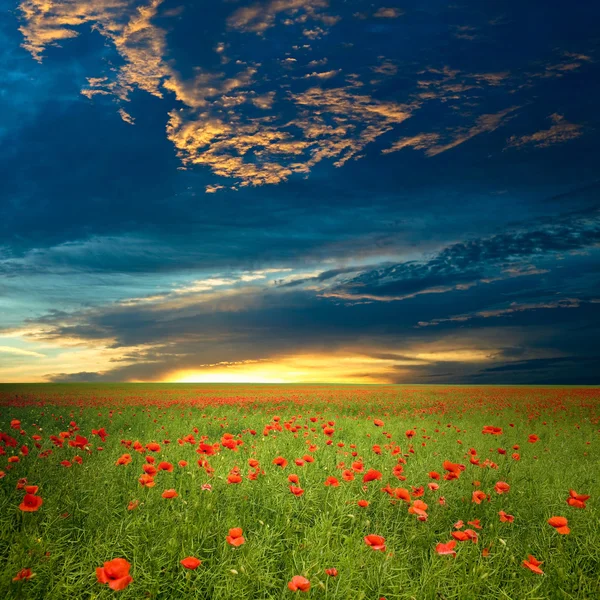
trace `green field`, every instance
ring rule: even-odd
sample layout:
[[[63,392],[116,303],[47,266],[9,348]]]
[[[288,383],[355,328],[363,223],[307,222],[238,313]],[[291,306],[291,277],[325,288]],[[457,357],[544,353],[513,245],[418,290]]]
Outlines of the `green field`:
[[[306,598],[366,600],[599,599],[600,590],[600,389],[559,387],[158,385],[153,384],[0,385],[0,599],[151,598],[240,600]],[[96,568],[117,557],[130,562],[132,582],[119,592],[97,580]],[[452,532],[469,530],[478,536],[456,542],[455,555],[439,555],[435,546],[453,540]],[[26,486],[39,486],[34,495],[44,501],[37,511],[21,511]],[[290,591],[287,583],[300,574],[311,582],[309,591]],[[570,534],[561,534],[547,522],[553,516],[567,517]],[[228,530],[241,527],[245,542],[237,547],[227,542]],[[384,538],[385,550],[374,550],[363,539],[372,533]],[[567,504],[570,491],[591,496],[580,507]],[[540,575],[522,565],[530,554],[542,562]],[[196,569],[186,569],[179,561],[194,556],[202,562]],[[13,581],[21,569],[31,569],[32,577]],[[363,482],[367,471],[376,470],[382,478]],[[173,470],[151,471],[162,462],[171,463]],[[506,494],[495,491],[498,481],[510,485]],[[487,425],[502,429],[497,435],[482,433]],[[514,522],[500,522],[500,510],[514,517]],[[132,457],[128,464],[115,464],[126,453]],[[165,499],[162,492],[173,489],[177,496]],[[483,491],[481,503],[472,501],[476,491]],[[288,461],[284,467],[273,463],[278,456]],[[334,477],[339,485],[324,485],[328,477]],[[291,492],[290,486],[304,490],[300,496]],[[143,473],[151,487],[139,484]],[[314,462],[295,463],[308,455]]]

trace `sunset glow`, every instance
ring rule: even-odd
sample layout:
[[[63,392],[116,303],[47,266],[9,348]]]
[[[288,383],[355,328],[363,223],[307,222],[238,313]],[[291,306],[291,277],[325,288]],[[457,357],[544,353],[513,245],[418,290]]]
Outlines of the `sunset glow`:
[[[598,3],[586,2],[567,7],[557,1],[502,4],[479,2],[406,4],[312,0],[249,0],[171,3],[166,0],[0,0],[5,17],[1,33],[3,90],[0,96],[0,281],[0,382],[272,382],[533,384],[600,383],[600,364],[591,334],[600,322],[600,186],[598,182],[600,67],[597,39]]]

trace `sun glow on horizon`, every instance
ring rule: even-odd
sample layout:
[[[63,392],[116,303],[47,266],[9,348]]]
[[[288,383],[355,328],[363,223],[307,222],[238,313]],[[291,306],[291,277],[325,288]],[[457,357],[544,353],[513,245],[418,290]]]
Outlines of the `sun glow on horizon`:
[[[302,355],[266,362],[212,366],[206,369],[178,371],[167,376],[163,381],[170,383],[253,383],[276,384],[301,383],[392,383],[391,373],[398,373],[393,367],[395,361],[364,356],[310,355]]]
[[[388,384],[411,380],[414,376],[416,368],[434,363],[453,362],[474,363],[492,361],[498,351],[470,348],[445,349],[428,346],[404,353],[384,357],[385,352],[380,352],[381,356],[371,356],[360,354],[340,353],[292,355],[270,360],[257,360],[207,365],[203,368],[174,371],[161,380],[166,383],[247,383],[270,384],[330,383],[349,384]]]

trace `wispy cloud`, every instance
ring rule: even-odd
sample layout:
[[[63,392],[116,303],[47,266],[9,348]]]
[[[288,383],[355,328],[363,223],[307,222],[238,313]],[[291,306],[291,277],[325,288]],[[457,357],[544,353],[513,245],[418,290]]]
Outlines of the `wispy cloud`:
[[[44,357],[45,355],[38,352],[28,350],[9,346],[0,346],[0,353],[18,356],[37,357]]]
[[[519,303],[513,302],[508,307],[502,308],[483,310],[471,313],[456,315],[450,317],[437,319],[427,322],[420,321],[417,325],[419,327],[425,327],[438,325],[444,323],[461,323],[479,318],[485,319],[489,318],[509,316],[518,313],[535,310],[561,309],[576,308],[581,306],[582,300],[575,298],[565,298],[560,300],[535,303]]]
[[[520,147],[530,145],[543,148],[567,142],[575,139],[583,135],[583,128],[581,125],[568,122],[564,116],[554,113],[549,118],[553,125],[548,129],[539,131],[529,135],[516,136],[516,135],[511,136],[508,141],[508,147]]]
[[[415,149],[424,150],[426,155],[432,157],[454,148],[464,143],[481,134],[493,132],[506,122],[520,106],[512,106],[497,113],[491,114],[485,114],[478,117],[472,126],[458,127],[442,135],[438,133],[424,133],[414,136],[400,139],[389,148],[382,151],[384,153],[388,153],[397,151],[407,147],[412,147]],[[445,137],[448,141],[444,143],[440,143]]]

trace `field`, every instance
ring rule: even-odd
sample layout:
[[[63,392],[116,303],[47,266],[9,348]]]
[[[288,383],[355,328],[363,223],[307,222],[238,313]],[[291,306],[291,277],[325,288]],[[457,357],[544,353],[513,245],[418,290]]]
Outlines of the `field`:
[[[537,387],[383,386],[265,386],[105,384],[35,385],[0,385],[0,598],[13,599],[195,599],[241,600],[305,598],[367,600],[600,599],[600,390],[596,388]]]

